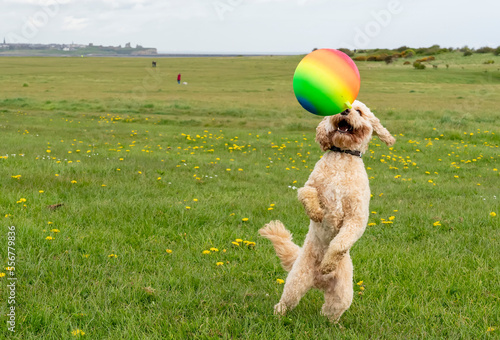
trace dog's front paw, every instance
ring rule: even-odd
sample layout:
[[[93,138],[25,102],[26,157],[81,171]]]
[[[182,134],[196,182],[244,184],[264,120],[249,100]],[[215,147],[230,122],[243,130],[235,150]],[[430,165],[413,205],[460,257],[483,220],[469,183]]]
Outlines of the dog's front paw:
[[[315,222],[322,222],[324,215],[323,210],[321,209],[317,209],[314,211],[308,211],[308,214],[309,218]]]
[[[277,315],[285,315],[287,310],[287,309],[286,305],[282,302],[280,302],[274,306],[274,314]]]
[[[323,261],[320,266],[319,268],[320,272],[324,275],[328,274],[336,270],[337,268],[337,263],[335,262],[327,262]]]

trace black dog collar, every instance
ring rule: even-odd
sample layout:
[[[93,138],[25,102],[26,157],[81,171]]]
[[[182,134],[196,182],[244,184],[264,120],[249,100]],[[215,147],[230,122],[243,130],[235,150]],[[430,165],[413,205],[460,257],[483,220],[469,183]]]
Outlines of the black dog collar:
[[[360,157],[360,158],[362,157],[362,153],[360,151],[344,150],[341,149],[335,146],[333,146],[329,149],[332,151],[345,153]]]

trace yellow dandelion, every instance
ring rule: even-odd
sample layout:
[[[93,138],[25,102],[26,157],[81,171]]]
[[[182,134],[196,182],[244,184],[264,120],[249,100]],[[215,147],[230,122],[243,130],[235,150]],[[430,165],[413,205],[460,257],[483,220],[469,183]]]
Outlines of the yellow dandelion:
[[[81,331],[83,330],[77,329],[73,331],[72,330],[72,335],[75,336],[81,336],[85,335],[85,332]]]
[[[269,211],[275,209],[273,207],[269,207],[268,209]]]
[[[238,238],[239,239],[234,240],[239,243],[243,242],[243,240]]]
[[[276,279],[276,282],[279,284],[283,284],[285,281],[282,279]]]
[[[39,193],[44,193],[44,190],[39,190]]]
[[[15,269],[15,267],[5,267],[5,270],[10,271],[16,270]]]
[[[242,221],[245,222],[249,220],[249,218],[242,218]]]
[[[1,274],[0,272],[0,278],[6,276],[6,274],[2,272]]]
[[[51,229],[53,230],[49,230],[54,233],[58,233],[61,231],[57,229]]]
[[[441,226],[440,221],[437,221],[433,223],[433,226]]]
[[[365,289],[365,287],[361,286],[360,289],[362,291],[366,290]]]
[[[52,240],[55,239],[51,236],[48,236],[47,235],[46,240]]]
[[[390,216],[389,219],[391,221],[395,219],[395,216]]]
[[[373,223],[368,223],[368,226],[374,226],[377,224],[375,223],[371,222]]]
[[[221,262],[217,262],[216,265],[219,266],[223,265],[225,263]]]
[[[72,184],[76,184],[78,182],[76,180],[72,180],[71,182]]]
[[[240,246],[241,245],[237,242],[234,242],[233,240],[232,244],[236,246]]]
[[[490,215],[491,217],[495,217],[498,215],[494,212],[491,212]]]
[[[199,200],[195,198],[194,197],[193,201],[196,202]]]
[[[213,247],[209,249],[211,250],[209,251],[218,252],[219,250],[217,248]]]
[[[117,255],[115,254],[111,254],[107,256],[111,258],[113,258],[111,257],[117,258]]]
[[[203,254],[207,255],[205,254],[210,254],[211,252],[209,250],[205,250],[201,253]]]
[[[184,207],[188,210],[192,208],[188,206]]]
[[[172,250],[170,249],[166,249],[166,252],[169,254],[173,253],[172,252]]]
[[[495,330],[495,328],[490,326],[489,328],[488,326],[487,332],[491,332]]]
[[[363,285],[363,281],[360,281],[356,284],[360,286]]]
[[[83,254],[82,257],[87,258],[91,255],[88,254]]]

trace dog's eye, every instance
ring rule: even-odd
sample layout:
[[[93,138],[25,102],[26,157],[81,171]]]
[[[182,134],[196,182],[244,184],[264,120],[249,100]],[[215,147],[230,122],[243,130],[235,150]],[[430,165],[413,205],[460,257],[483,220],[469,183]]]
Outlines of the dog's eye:
[[[360,114],[358,115],[362,116],[362,114],[361,110],[355,110]]]

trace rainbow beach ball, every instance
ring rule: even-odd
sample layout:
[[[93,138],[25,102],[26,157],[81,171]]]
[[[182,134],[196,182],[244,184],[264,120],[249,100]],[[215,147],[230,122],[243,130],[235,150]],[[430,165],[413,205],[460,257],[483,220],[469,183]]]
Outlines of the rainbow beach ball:
[[[358,69],[352,59],[343,52],[333,49],[318,49],[305,56],[298,65],[293,76],[293,88],[296,98],[304,109],[314,114],[322,116],[334,115],[343,111],[351,107],[359,92],[360,86],[360,77]]]

